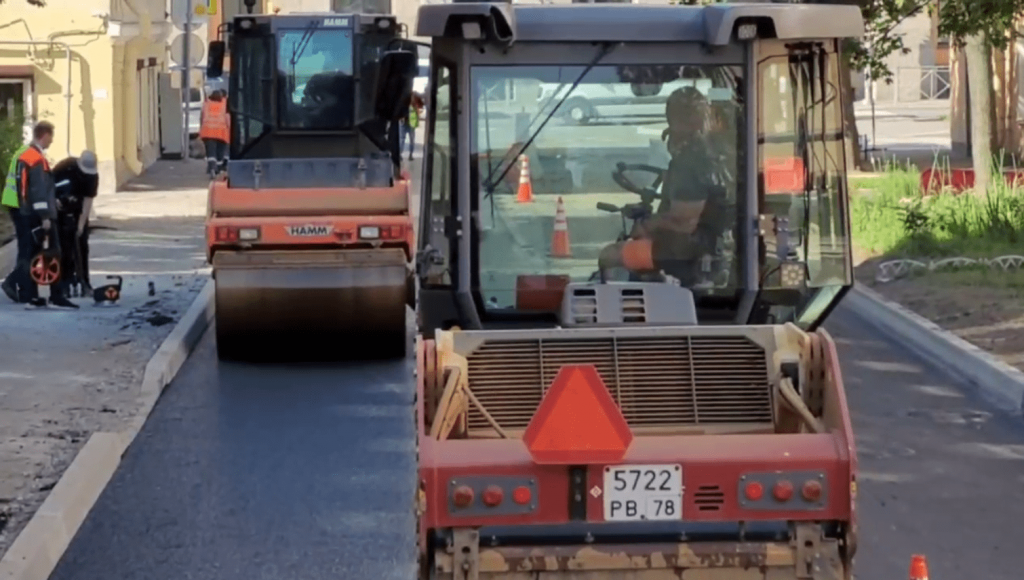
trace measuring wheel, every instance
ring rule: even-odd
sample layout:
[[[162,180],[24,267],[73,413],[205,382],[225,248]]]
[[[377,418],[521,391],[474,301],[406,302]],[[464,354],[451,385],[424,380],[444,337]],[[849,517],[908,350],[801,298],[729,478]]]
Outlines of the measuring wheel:
[[[113,286],[108,286],[105,291],[104,295],[107,300],[113,302],[119,299],[119,292],[117,288]]]
[[[61,269],[59,256],[43,252],[36,255],[32,260],[30,264],[30,274],[32,279],[37,285],[46,286],[50,285],[59,280],[61,273]]]

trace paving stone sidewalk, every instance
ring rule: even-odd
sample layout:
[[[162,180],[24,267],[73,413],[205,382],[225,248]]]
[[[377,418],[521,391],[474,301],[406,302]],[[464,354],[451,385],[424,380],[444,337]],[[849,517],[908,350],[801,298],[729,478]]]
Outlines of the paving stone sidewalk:
[[[138,410],[139,388],[147,362],[187,309],[209,277],[204,255],[203,222],[206,206],[206,182],[202,162],[159,162],[118,193],[98,197],[90,251],[92,285],[104,285],[108,275],[124,276],[121,302],[112,306],[97,306],[88,298],[72,299],[82,307],[76,311],[49,309],[30,311],[0,295],[0,557],[33,514],[92,432],[122,429]],[[13,251],[0,249],[0,267],[4,276],[12,265]]]

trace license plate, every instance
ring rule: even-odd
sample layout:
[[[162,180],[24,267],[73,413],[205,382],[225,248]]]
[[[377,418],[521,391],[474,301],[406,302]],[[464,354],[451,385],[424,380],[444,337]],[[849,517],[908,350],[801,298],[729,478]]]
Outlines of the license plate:
[[[682,471],[680,465],[624,465],[606,467],[604,475],[604,516],[607,521],[661,520],[682,520]]]

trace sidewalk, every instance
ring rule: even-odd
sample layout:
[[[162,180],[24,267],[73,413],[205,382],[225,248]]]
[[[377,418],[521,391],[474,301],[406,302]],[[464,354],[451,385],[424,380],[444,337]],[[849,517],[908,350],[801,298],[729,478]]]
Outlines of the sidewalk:
[[[98,197],[90,251],[91,279],[95,287],[107,284],[106,275],[124,276],[121,302],[112,306],[95,306],[90,298],[72,298],[82,307],[77,312],[52,309],[29,311],[0,297],[0,557],[5,552],[92,432],[122,430],[139,408],[139,387],[146,364],[207,280],[203,232],[207,191],[203,163],[159,162],[120,193]],[[13,247],[0,248],[0,265],[5,275],[12,265]]]

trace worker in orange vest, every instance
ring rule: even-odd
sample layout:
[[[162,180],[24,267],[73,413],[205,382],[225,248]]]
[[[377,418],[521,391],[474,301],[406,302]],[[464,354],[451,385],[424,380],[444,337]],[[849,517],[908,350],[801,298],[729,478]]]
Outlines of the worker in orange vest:
[[[208,173],[211,179],[215,178],[218,171],[222,168],[227,156],[228,144],[230,140],[230,118],[228,114],[226,92],[222,89],[215,89],[204,103],[201,116],[201,125],[199,135],[205,146]]]

